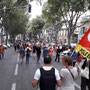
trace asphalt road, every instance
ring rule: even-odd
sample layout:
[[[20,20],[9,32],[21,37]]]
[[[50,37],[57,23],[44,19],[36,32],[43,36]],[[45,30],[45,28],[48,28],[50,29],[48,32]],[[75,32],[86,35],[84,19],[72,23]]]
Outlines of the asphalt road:
[[[36,71],[36,69],[41,67],[42,65],[43,67],[43,61],[41,57],[39,64],[38,62],[37,64],[36,58],[31,55],[30,59],[30,63],[28,64],[25,63],[25,57],[24,59],[24,63],[22,64],[20,64],[19,57],[19,56],[18,52],[15,52],[13,48],[10,48],[6,50],[5,54],[5,58],[1,60],[0,61],[0,90],[37,90],[37,86],[36,88],[33,88],[31,83],[33,79],[35,71]],[[59,63],[54,61],[55,57],[56,56],[52,57],[53,61],[53,66],[55,66],[60,72],[60,70],[63,66],[61,62]],[[77,81],[76,79],[76,86],[75,84],[76,89],[74,90],[80,90],[80,76]]]

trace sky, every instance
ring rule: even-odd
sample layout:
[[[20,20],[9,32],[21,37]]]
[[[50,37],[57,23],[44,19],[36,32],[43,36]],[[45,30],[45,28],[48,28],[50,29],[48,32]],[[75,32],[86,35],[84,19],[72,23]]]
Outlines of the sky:
[[[41,15],[42,13],[42,6],[43,4],[41,6],[40,3],[36,2],[37,1],[33,1],[29,3],[32,5],[31,14],[30,13],[31,17],[30,19],[32,19],[36,17],[37,15]],[[46,0],[42,0],[44,4],[45,1],[48,1]]]
[[[31,20],[37,16],[37,15],[41,15],[42,13],[42,6],[44,3],[45,2],[48,0],[41,0],[43,4],[41,6],[40,3],[36,2],[36,0],[33,1],[29,3],[32,5],[30,16],[31,14],[30,20]],[[89,14],[90,16],[90,11]],[[84,15],[85,15],[85,14],[84,13]],[[87,14],[86,13],[86,15],[87,15]]]

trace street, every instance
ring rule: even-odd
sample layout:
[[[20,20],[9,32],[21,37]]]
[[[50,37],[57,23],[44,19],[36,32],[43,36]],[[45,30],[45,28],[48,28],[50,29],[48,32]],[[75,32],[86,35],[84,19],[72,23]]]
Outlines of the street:
[[[31,55],[30,59],[30,63],[28,64],[25,63],[25,57],[24,59],[24,63],[22,64],[20,64],[19,60],[19,56],[18,52],[15,52],[13,48],[8,48],[5,53],[5,58],[2,60],[0,60],[0,90],[37,90],[37,87],[35,88],[32,87],[32,83],[31,85],[34,75],[34,74],[37,68],[41,67],[42,65],[43,67],[43,61],[41,57],[39,64],[38,62],[37,64],[36,58]],[[63,67],[61,62],[59,63],[54,61],[55,57],[55,56],[52,57],[53,63],[52,61],[53,65],[54,66],[60,71],[61,68]],[[80,77],[77,78],[79,79],[75,81],[75,85],[76,89],[74,90],[80,90]]]

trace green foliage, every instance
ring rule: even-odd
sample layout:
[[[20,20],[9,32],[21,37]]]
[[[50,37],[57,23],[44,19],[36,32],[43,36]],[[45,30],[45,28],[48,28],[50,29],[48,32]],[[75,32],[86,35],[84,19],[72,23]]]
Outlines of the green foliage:
[[[38,18],[33,19],[30,24],[29,30],[30,34],[32,32],[33,35],[39,35],[42,31],[44,24],[43,18],[42,20],[40,17],[36,17]]]
[[[24,16],[22,12],[20,12],[20,10],[17,11],[12,13],[10,13],[10,18],[9,16],[10,23],[9,21],[10,25],[9,29],[10,31],[8,32],[12,35],[15,34],[13,35],[24,34],[26,31],[26,25],[28,20],[27,19],[25,15]]]
[[[51,23],[55,23],[57,21],[63,22],[66,26],[68,30],[68,41],[70,41],[70,37],[71,37],[74,31],[78,26],[77,25],[78,19],[79,21],[80,16],[88,10],[88,7],[90,7],[90,0],[48,0],[48,3],[44,5],[43,12],[43,16],[46,20],[47,22]]]
[[[53,14],[52,6],[49,6],[46,2],[45,4],[42,11],[43,15],[42,13],[42,17],[46,19],[46,23],[51,23],[52,25],[55,21],[55,16]]]
[[[0,18],[2,18],[3,19],[2,24],[2,25],[5,29],[6,32],[10,34],[17,35],[21,33],[22,34],[26,32],[26,26],[27,20],[28,20],[26,15],[25,14],[25,8],[18,8],[14,9],[13,7],[22,6],[27,4],[27,0],[17,0],[15,3],[15,0],[2,0],[0,3],[1,7],[0,14]],[[6,7],[6,9],[4,10],[1,8]]]

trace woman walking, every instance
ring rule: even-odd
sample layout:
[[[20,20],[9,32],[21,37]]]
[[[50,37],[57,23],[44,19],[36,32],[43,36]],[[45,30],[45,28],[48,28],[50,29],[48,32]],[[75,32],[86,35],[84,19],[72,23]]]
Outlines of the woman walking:
[[[62,63],[64,66],[65,67],[61,69],[60,75],[62,83],[62,85],[60,89],[61,90],[75,90],[74,84],[74,80],[76,80],[78,75],[76,67],[73,67],[72,64],[72,58],[68,56],[64,56],[62,59]]]

